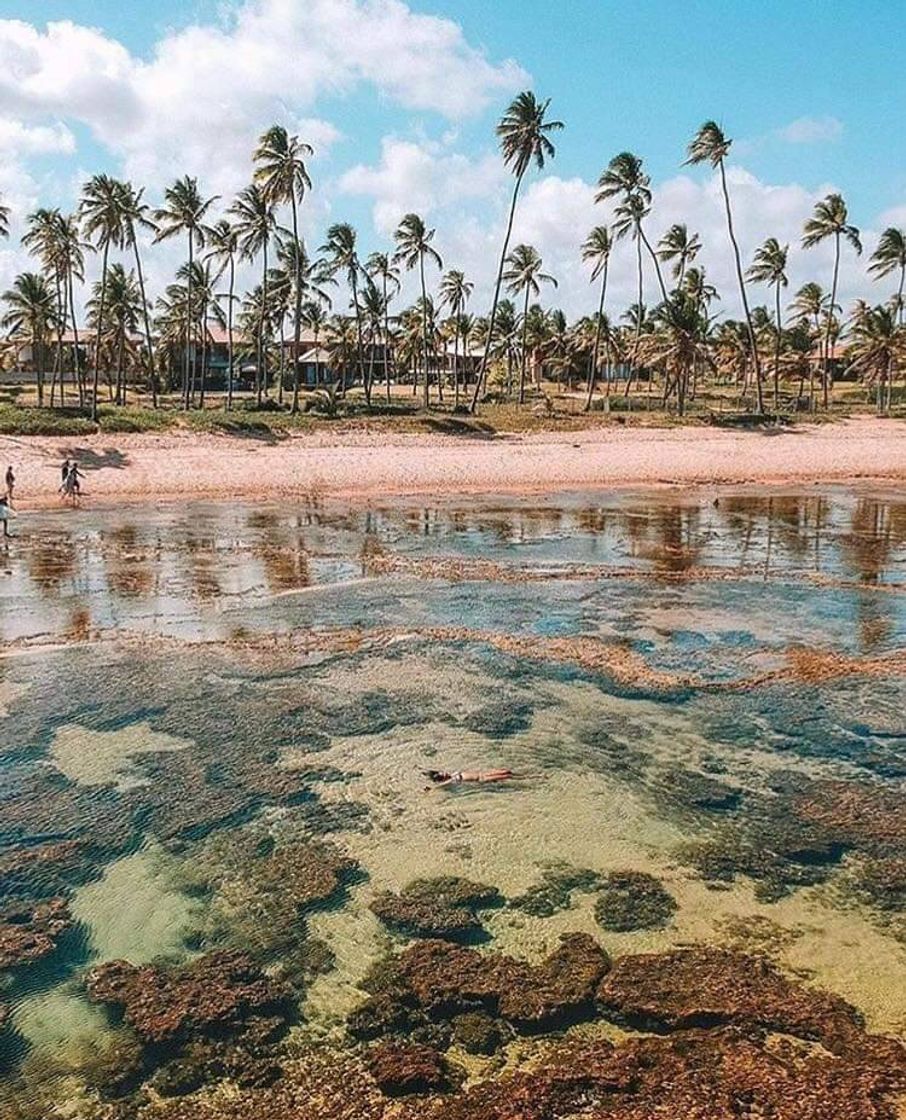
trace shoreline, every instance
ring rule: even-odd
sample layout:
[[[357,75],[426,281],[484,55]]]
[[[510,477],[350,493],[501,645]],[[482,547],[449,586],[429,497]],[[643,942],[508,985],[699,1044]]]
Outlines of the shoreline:
[[[490,494],[551,494],[570,490],[742,486],[772,487],[861,483],[887,486],[906,483],[906,423],[858,417],[832,425],[802,426],[787,430],[747,431],[705,428],[594,429],[498,436],[486,439],[451,435],[319,432],[266,441],[232,436],[185,433],[104,435],[69,439],[62,437],[0,437],[0,459],[12,464],[17,477],[15,504],[18,511],[59,507],[59,470],[63,458],[77,458],[85,474],[84,495],[86,506],[213,499],[354,498]]]

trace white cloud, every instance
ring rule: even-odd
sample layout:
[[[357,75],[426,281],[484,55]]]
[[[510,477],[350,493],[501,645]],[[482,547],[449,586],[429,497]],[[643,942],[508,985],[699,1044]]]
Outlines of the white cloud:
[[[837,140],[842,135],[844,128],[843,123],[838,119],[832,116],[815,117],[803,116],[778,129],[776,135],[781,139],[792,144],[812,144]]]
[[[0,117],[0,154],[6,159],[21,155],[64,154],[73,154],[76,149],[75,138],[70,130],[60,122],[47,126],[43,125],[27,126],[20,121],[9,118]]]
[[[125,173],[155,186],[174,174],[186,172],[204,177],[213,191],[234,191],[248,174],[249,151],[257,133],[273,119],[285,120],[314,105],[318,96],[344,94],[368,84],[387,100],[409,109],[436,112],[453,121],[482,110],[490,100],[528,80],[515,62],[494,63],[466,40],[459,25],[448,19],[416,13],[399,0],[247,0],[219,24],[194,25],[161,38],[147,62],[132,56],[124,46],[102,32],[65,21],[51,23],[43,30],[22,21],[0,20],[0,113],[27,121],[51,117],[83,123],[123,164]],[[331,124],[315,118],[302,121],[308,136],[323,150],[337,137]]]
[[[430,146],[394,137],[385,137],[382,142],[380,163],[375,168],[357,164],[340,178],[339,189],[348,194],[372,196],[375,227],[383,236],[390,236],[404,213],[414,211],[426,215],[442,206],[492,195],[507,177],[498,157],[490,155],[475,161],[461,154],[432,151]]]

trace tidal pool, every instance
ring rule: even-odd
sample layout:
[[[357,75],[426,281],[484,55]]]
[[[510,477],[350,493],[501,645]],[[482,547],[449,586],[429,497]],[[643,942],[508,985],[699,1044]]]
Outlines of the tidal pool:
[[[871,1035],[906,1037],[906,495],[892,491],[836,489],[817,492],[588,493],[539,498],[410,499],[377,504],[187,505],[22,515],[2,557],[0,580],[0,1114],[18,1117],[231,1117],[279,1107],[287,1117],[383,1116],[383,1097],[348,1073],[349,1112],[340,1087],[318,1113],[310,1056],[338,1071],[365,1060],[381,1030],[366,1032],[356,1015],[399,952],[433,934],[483,955],[539,964],[569,934],[586,934],[614,960],[699,946],[729,949],[728,961],[767,960],[799,990],[834,992]],[[468,1087],[531,1058],[520,1035],[619,1036],[634,1023],[586,1001],[526,1026],[493,996],[497,1057],[476,1058],[435,1005],[424,1022],[386,1025],[458,1058]],[[428,789],[423,769],[483,770],[510,767],[509,783]],[[492,901],[475,902],[474,887],[495,888]],[[796,1036],[775,1014],[763,1023]],[[820,1028],[801,1037],[830,1046]]]

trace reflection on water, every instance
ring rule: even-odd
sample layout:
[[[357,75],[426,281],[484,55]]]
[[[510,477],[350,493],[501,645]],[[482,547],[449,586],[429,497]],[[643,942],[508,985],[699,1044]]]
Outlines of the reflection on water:
[[[369,907],[380,892],[402,893],[415,880],[455,876],[496,887],[508,902],[480,914],[482,949],[540,961],[567,931],[590,933],[615,956],[702,942],[772,955],[789,974],[831,989],[857,1005],[874,1031],[906,1029],[903,644],[906,636],[906,498],[844,491],[803,495],[568,495],[553,501],[404,501],[379,507],[235,505],[22,515],[0,585],[0,633],[9,650],[0,663],[0,956],[7,1100],[40,1113],[49,1101],[93,1093],[104,1053],[136,1048],[135,1037],[87,997],[86,978],[103,962],[153,963],[171,977],[216,949],[242,950],[293,998],[292,1037],[341,1039],[370,967],[403,939]],[[611,871],[646,872],[675,901],[675,913],[645,929],[600,921],[600,882]],[[513,783],[426,791],[422,768],[487,770],[498,765],[515,771]],[[778,671],[798,649],[816,660],[809,671]],[[161,1078],[143,1057],[137,1079]]]

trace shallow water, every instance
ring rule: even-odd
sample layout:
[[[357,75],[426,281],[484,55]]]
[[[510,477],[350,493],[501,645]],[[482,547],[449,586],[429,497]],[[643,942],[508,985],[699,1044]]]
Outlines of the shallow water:
[[[690,846],[764,843],[763,824],[795,803],[825,814],[839,781],[864,796],[869,818],[877,794],[902,797],[906,763],[902,651],[906,640],[906,495],[839,490],[766,495],[575,494],[549,499],[404,500],[380,505],[188,506],[21,515],[0,578],[0,852],[0,888],[6,900],[38,895],[68,898],[73,927],[44,959],[6,970],[0,998],[11,1010],[0,1044],[9,1091],[34,1102],[80,1098],[92,1056],[123,1032],[84,996],[84,970],[109,959],[179,962],[220,944],[248,948],[272,970],[303,945],[325,943],[332,965],[300,985],[298,1033],[340,1038],[344,1018],[362,998],[361,980],[396,939],[368,909],[373,896],[423,877],[460,874],[518,898],[552,868],[646,871],[660,879],[679,905],[667,927],[614,934],[597,925],[593,892],[577,892],[547,917],[506,905],[483,915],[487,947],[535,959],[550,951],[563,931],[590,931],[615,955],[704,941],[767,951],[788,971],[853,1001],[874,1031],[906,1031],[906,937],[899,897],[868,896],[858,885],[866,861],[906,856],[874,844],[849,823],[845,843],[814,873],[807,860],[762,872],[743,862],[721,881],[706,880]],[[276,942],[269,907],[242,866],[242,843],[264,836],[325,841],[358,864],[342,894],[300,918],[292,946]],[[421,767],[514,769],[513,783],[426,791]],[[63,871],[52,862],[24,878],[15,869],[48,844],[82,841]],[[736,792],[738,806],[700,804],[694,784],[707,777]],[[575,637],[597,639],[604,659],[591,662]],[[802,650],[825,658],[820,669],[795,657]]]

